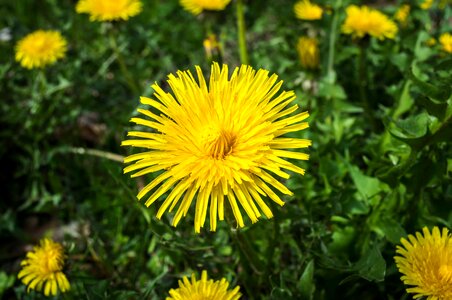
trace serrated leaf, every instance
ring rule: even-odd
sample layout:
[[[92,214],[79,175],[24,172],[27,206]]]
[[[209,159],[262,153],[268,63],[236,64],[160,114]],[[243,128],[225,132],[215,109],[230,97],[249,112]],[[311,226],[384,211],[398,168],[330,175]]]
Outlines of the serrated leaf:
[[[446,101],[450,96],[451,94],[451,87],[447,85],[442,85],[441,87],[437,87],[429,83],[422,80],[415,76],[412,69],[411,68],[408,72],[408,76],[412,81],[420,90],[425,96],[429,97],[442,102]]]
[[[436,117],[442,120],[445,116],[447,108],[447,103],[436,103],[424,96],[417,93],[413,97],[416,103],[417,103],[426,109],[429,114]]]
[[[354,273],[343,280],[340,284],[350,281],[357,278],[358,276],[372,282],[380,282],[384,280],[386,272],[386,262],[382,256],[380,250],[376,247],[372,247],[368,252],[363,255],[359,261],[355,263],[351,269]]]

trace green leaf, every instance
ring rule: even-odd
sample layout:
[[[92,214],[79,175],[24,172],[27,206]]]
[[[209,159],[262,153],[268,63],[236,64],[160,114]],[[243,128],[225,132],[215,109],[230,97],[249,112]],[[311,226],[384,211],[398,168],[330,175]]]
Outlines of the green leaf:
[[[437,87],[427,82],[423,81],[414,75],[413,71],[411,68],[408,73],[408,76],[412,81],[420,90],[425,96],[429,97],[442,102],[446,101],[450,96],[451,94],[451,87],[448,85],[442,85],[439,87]]]
[[[7,289],[11,288],[14,284],[15,278],[15,276],[11,275],[11,276],[6,273],[2,271],[0,273],[0,299],[1,297]]]
[[[382,183],[376,178],[368,176],[361,172],[358,167],[349,164],[348,168],[353,181],[357,189],[361,195],[368,199],[374,196],[379,193],[382,189]]]
[[[425,108],[429,114],[436,117],[440,119],[442,119],[445,117],[447,108],[447,103],[436,103],[421,94],[415,93],[414,98],[415,102]]]
[[[386,262],[382,256],[380,251],[377,247],[373,247],[366,253],[362,256],[358,262],[356,262],[350,270],[355,273],[342,280],[340,284],[356,279],[358,276],[372,282],[380,282],[384,280],[386,272]]]
[[[338,84],[336,84],[332,83],[325,79],[319,83],[319,95],[320,97],[337,99],[344,99],[348,96],[345,93],[344,89]]]
[[[301,299],[306,299],[310,300],[313,299],[315,289],[314,276],[314,260],[310,260],[307,265],[303,273],[298,282],[298,288],[300,292],[302,297]]]

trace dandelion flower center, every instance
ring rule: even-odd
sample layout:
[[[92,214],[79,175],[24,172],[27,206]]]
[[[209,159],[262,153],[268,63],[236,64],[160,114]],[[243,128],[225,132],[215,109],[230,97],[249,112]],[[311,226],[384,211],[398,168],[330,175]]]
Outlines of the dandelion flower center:
[[[236,139],[236,135],[233,133],[225,130],[221,130],[217,133],[209,134],[206,138],[205,144],[206,146],[206,151],[208,156],[218,160],[219,159],[223,159],[232,152]]]

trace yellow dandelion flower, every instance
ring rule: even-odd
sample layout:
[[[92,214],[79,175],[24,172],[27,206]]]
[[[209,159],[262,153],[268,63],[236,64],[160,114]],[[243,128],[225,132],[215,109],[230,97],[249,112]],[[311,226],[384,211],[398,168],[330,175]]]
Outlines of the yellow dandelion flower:
[[[19,272],[18,277],[24,284],[28,286],[27,291],[33,290],[40,291],[44,290],[45,296],[56,295],[58,290],[65,292],[70,289],[70,285],[65,275],[62,271],[65,259],[63,245],[46,238],[40,241],[40,245],[33,248],[33,251],[28,252],[25,259],[21,262],[22,270]]]
[[[201,14],[200,13],[204,10],[210,10],[219,11],[224,10],[227,5],[232,1],[230,0],[180,0],[180,4],[188,11],[195,15]]]
[[[382,40],[386,38],[394,39],[398,30],[396,24],[385,15],[377,10],[365,6],[359,7],[355,5],[349,5],[346,10],[347,17],[342,27],[342,32],[346,34],[350,34],[355,37],[362,38],[367,35],[375,37]]]
[[[421,3],[420,7],[422,8],[420,9],[426,10],[430,9],[430,8],[433,4],[434,0],[426,0],[422,3]]]
[[[294,6],[294,10],[295,14],[298,19],[307,20],[318,20],[322,18],[323,10],[320,6],[312,3],[308,0],[304,0],[297,2]]]
[[[76,6],[76,13],[86,13],[90,15],[90,21],[102,21],[100,22],[108,21],[123,20],[127,20],[131,17],[138,15],[142,10],[142,5],[141,1],[137,0],[80,0]]]
[[[203,41],[203,45],[205,50],[206,56],[209,60],[212,59],[213,56],[218,54],[220,51],[220,45],[217,39],[215,34],[211,34]]]
[[[401,5],[399,9],[396,12],[394,16],[394,18],[402,24],[406,24],[410,11],[410,5],[406,4],[402,5]]]
[[[427,300],[445,300],[452,299],[452,237],[447,228],[443,228],[441,233],[439,228],[435,226],[431,234],[427,227],[423,227],[423,234],[416,231],[416,236],[408,235],[408,241],[404,238],[400,239],[403,246],[397,246],[396,253],[400,255],[395,257],[396,264],[399,270],[403,275],[401,279],[405,284],[413,287],[407,288],[407,292],[415,294],[414,298],[427,297]]]
[[[219,281],[208,280],[207,272],[203,270],[200,280],[196,280],[195,274],[191,275],[191,283],[188,278],[184,276],[182,280],[179,280],[179,289],[171,289],[169,292],[170,297],[167,297],[166,300],[199,300],[203,299],[226,300],[236,300],[240,299],[241,295],[239,292],[240,287],[238,286],[232,290],[228,290],[229,284],[225,278],[223,278]]]
[[[132,177],[160,171],[164,171],[138,193],[137,199],[141,199],[152,190],[156,189],[144,204],[149,206],[164,194],[172,189],[158,210],[157,215],[159,219],[168,208],[170,212],[179,202],[180,204],[171,224],[176,227],[182,216],[186,215],[196,195],[194,228],[197,234],[204,225],[209,205],[210,207],[210,230],[215,232],[217,224],[217,215],[220,220],[224,220],[224,204],[227,199],[239,227],[245,227],[240,207],[241,206],[254,224],[262,213],[268,218],[274,216],[262,197],[268,197],[282,207],[284,203],[273,189],[287,195],[294,194],[270,173],[286,179],[290,177],[283,169],[304,175],[305,170],[284,159],[308,160],[309,156],[304,153],[283,150],[309,147],[312,141],[304,139],[283,137],[286,133],[299,131],[308,127],[308,123],[303,122],[309,115],[306,111],[289,117],[289,115],[297,111],[298,105],[287,106],[297,97],[293,91],[284,91],[276,96],[282,85],[275,74],[269,76],[269,71],[261,70],[255,71],[252,67],[244,65],[234,70],[230,78],[227,64],[221,68],[217,63],[213,63],[208,85],[200,68],[196,65],[197,82],[190,71],[178,71],[176,76],[170,73],[168,83],[173,93],[164,92],[156,83],[151,87],[155,90],[154,99],[141,97],[141,103],[151,106],[153,111],[160,110],[160,114],[144,109],[137,110],[151,120],[132,118],[131,122],[149,127],[153,132],[131,131],[127,136],[143,138],[123,141],[122,145],[147,148],[151,151],[132,155],[125,158],[125,163],[135,162],[124,169],[125,173],[138,171]]]
[[[444,33],[439,37],[439,41],[442,47],[442,50],[448,53],[452,53],[452,35],[449,33]]]
[[[67,50],[67,42],[58,31],[50,31],[38,30],[27,35],[17,43],[16,48],[15,59],[20,63],[22,67],[29,69],[40,68],[53,64],[59,59],[64,58]]]
[[[319,65],[319,51],[318,40],[314,38],[306,37],[301,37],[298,39],[297,48],[301,64],[304,68],[311,69],[316,69]]]

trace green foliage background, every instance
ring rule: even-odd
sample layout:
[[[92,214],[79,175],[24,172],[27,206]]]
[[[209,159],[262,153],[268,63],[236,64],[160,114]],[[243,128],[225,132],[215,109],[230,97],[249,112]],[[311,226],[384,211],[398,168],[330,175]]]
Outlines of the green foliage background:
[[[35,292],[28,293],[16,276],[25,253],[46,233],[63,242],[68,250],[69,261],[66,272],[73,287],[66,299],[163,299],[182,276],[207,270],[213,279],[227,278],[233,286],[240,285],[245,299],[408,299],[393,260],[399,239],[426,226],[452,227],[451,81],[452,59],[437,46],[426,46],[427,39],[451,31],[452,8],[419,10],[415,1],[407,26],[401,27],[395,41],[369,39],[365,47],[339,32],[345,6],[362,1],[317,1],[331,10],[322,20],[308,24],[294,18],[292,1],[248,0],[246,10],[247,42],[252,66],[276,72],[285,82],[283,88],[296,90],[298,104],[310,113],[310,128],[296,136],[312,139],[311,159],[302,166],[308,170],[304,177],[294,175],[285,183],[296,195],[285,199],[285,207],[271,206],[276,217],[236,230],[234,225],[222,222],[215,234],[205,230],[199,235],[194,235],[192,213],[175,229],[170,226],[170,213],[156,221],[154,206],[147,208],[135,198],[138,188],[151,179],[131,180],[122,174],[121,156],[132,153],[119,145],[132,126],[128,121],[136,112],[139,95],[152,95],[150,84],[156,82],[165,87],[167,74],[201,65],[206,74],[209,68],[202,44],[207,33],[205,24],[209,22],[222,41],[224,49],[223,61],[231,66],[239,65],[234,2],[223,12],[197,18],[181,9],[177,1],[144,1],[143,13],[125,22],[106,24],[89,22],[87,16],[75,14],[75,1],[21,0],[0,3],[0,29],[10,29],[11,39],[0,40],[0,178],[2,194],[0,224],[0,294],[7,299],[40,299],[45,297]],[[22,69],[14,59],[14,45],[21,37],[37,29],[59,29],[70,43],[66,59],[42,71]],[[317,72],[305,71],[299,64],[295,48],[297,37],[308,32],[316,34],[320,42],[322,66]],[[391,16],[400,2],[367,1]],[[131,77],[124,76],[118,57],[112,49],[112,41],[116,41]],[[366,48],[365,72],[359,73],[358,59],[360,46]],[[328,68],[331,37],[336,39],[333,70]],[[365,74],[367,109],[358,90]],[[338,27],[331,26],[336,17]]]

